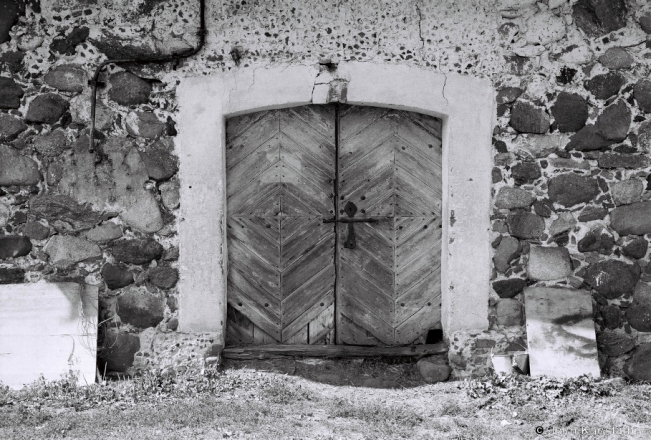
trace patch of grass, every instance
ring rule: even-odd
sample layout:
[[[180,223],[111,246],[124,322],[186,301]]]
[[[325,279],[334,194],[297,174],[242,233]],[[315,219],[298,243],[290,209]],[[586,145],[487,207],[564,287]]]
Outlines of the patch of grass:
[[[290,382],[285,378],[279,376],[264,386],[262,390],[262,396],[273,403],[278,404],[289,404],[301,401],[313,401],[317,399],[315,394],[299,385]]]
[[[587,427],[631,427],[638,430],[632,438],[646,439],[651,437],[651,386],[618,384],[613,388],[608,381],[582,382],[549,381],[529,378],[496,378],[480,381],[439,384],[396,390],[324,385],[301,378],[248,370],[218,370],[175,375],[154,371],[133,379],[79,387],[69,380],[50,382],[40,381],[18,392],[0,388],[0,439],[32,440],[69,438],[78,439],[116,438],[123,440],[236,438],[241,439],[453,439],[509,439],[538,438],[533,429],[541,425],[546,431]]]
[[[334,417],[356,419],[372,425],[383,424],[393,424],[411,428],[420,424],[424,421],[423,417],[419,414],[411,409],[404,406],[366,402],[352,402],[346,399],[338,399],[329,409],[329,416]]]

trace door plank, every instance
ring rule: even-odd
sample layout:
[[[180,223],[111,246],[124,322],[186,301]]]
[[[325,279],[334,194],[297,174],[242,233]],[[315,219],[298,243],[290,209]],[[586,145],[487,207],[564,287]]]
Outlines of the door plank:
[[[335,117],[334,113],[335,111],[333,106],[298,106],[289,109],[290,114],[298,118],[318,132],[322,136],[327,139],[332,139],[335,128]],[[334,147],[332,152],[334,155]]]
[[[421,357],[431,355],[445,354],[448,350],[446,344],[441,342],[436,344],[429,344],[401,347],[374,347],[354,345],[319,345],[285,346],[281,345],[258,347],[233,347],[225,348],[222,353],[223,357],[227,359],[238,359],[242,360],[265,359],[288,357],[358,358],[379,357]]]
[[[403,345],[411,343],[425,334],[430,329],[437,328],[441,321],[441,310],[440,305],[436,305],[432,302],[432,306],[425,306],[418,311],[411,317],[396,328],[395,335],[395,343],[398,345]]]
[[[226,345],[245,345],[253,343],[253,332],[254,324],[244,315],[231,306],[227,304],[227,322]]]
[[[358,274],[357,271],[346,271],[345,275],[341,275],[339,287],[346,294],[352,296],[364,307],[370,310],[381,319],[390,325],[393,321],[394,309],[394,304],[392,292],[387,294],[376,287]]]
[[[296,119],[292,119],[288,112],[280,112],[280,122],[281,132],[295,143],[307,151],[319,160],[325,163],[330,163],[334,164],[334,133],[329,137],[324,137],[312,127],[305,123]]]
[[[308,324],[308,344],[326,343],[326,344],[330,343],[329,337],[334,329],[334,323],[335,306],[334,302],[329,306]]]
[[[228,209],[231,215],[242,215],[263,217],[267,217],[277,215],[280,209],[280,160],[262,173],[239,192],[234,194],[227,199]]]
[[[279,131],[279,121],[277,111],[269,111],[261,118],[238,136],[232,139],[227,138],[226,147],[226,169],[230,169],[265,142],[277,135]]]
[[[296,332],[301,331],[305,328],[306,330],[308,324],[315,319],[332,304],[334,303],[334,291],[331,291],[319,299],[293,321],[283,327],[282,332],[283,340],[286,340],[293,336]]]
[[[344,291],[341,297],[340,312],[347,317],[357,325],[368,331],[381,342],[385,344],[390,345],[394,343],[394,331],[393,327],[374,314],[369,310],[358,303],[353,296],[349,295]]]
[[[255,327],[263,329],[264,331],[279,340],[280,333],[278,328],[279,326],[279,320],[272,320],[274,319],[273,315],[266,313],[263,308],[257,306],[257,303],[246,296],[238,289],[231,284],[230,297],[228,300],[228,304],[229,304],[252,321],[255,325]]]
[[[417,207],[416,215],[420,215],[427,216],[436,211],[441,198],[439,193],[437,194],[432,191],[428,192],[426,186],[415,179],[411,175],[400,168],[396,167],[395,177],[396,187],[396,194],[403,199],[410,200],[411,204]]]
[[[369,150],[354,166],[350,166],[340,172],[340,194],[346,194],[351,193],[364,184],[375,179],[375,176],[379,175],[384,169],[394,163],[394,149],[395,139],[391,137]]]
[[[254,326],[254,345],[274,345],[280,343],[280,338],[276,338],[271,335],[267,333],[258,326]]]
[[[282,301],[283,311],[283,323],[286,324],[295,320],[302,313],[322,298],[333,291],[334,281],[334,267],[330,266],[326,266],[323,270],[294,291],[287,295]]]
[[[332,229],[332,225],[328,224],[324,224],[322,218],[314,218],[302,225],[288,240],[283,243],[280,265],[281,270],[285,270],[299,259],[305,258],[306,254],[324,239],[328,239],[332,240],[334,245],[334,235]]]
[[[442,193],[441,174],[440,121],[430,117],[388,109],[378,118],[378,112],[370,113],[367,119],[363,109],[345,108],[340,125],[342,129],[340,158],[342,181],[340,192],[343,201],[355,203],[362,215],[368,217],[384,216],[380,222],[355,226],[357,247],[351,250],[342,247],[346,234],[344,225],[339,227],[340,279],[338,286],[338,303],[342,316],[339,320],[339,340],[345,343],[365,341],[370,342],[368,332],[379,341],[374,344],[403,344],[423,340],[423,335],[434,325],[440,325],[440,219]],[[383,298],[387,298],[387,304],[382,303]]]
[[[339,311],[337,312],[340,317],[339,324],[339,344],[346,344],[352,346],[377,346],[382,344],[372,333],[361,327]]]
[[[227,286],[229,289],[233,286],[237,286],[237,289],[250,298],[256,301],[260,307],[264,307],[266,312],[273,314],[276,319],[270,319],[273,321],[280,320],[281,316],[281,307],[280,298],[267,292],[266,290],[262,289],[252,280],[248,276],[248,272],[242,273],[234,264],[231,268],[229,265],[228,282],[232,284]],[[280,291],[275,294],[279,295]]]
[[[250,224],[247,224],[241,221],[236,217],[231,217],[227,222],[227,233],[232,234],[234,238],[243,243],[265,261],[270,267],[277,267],[280,263],[280,255],[278,255],[278,242],[273,242],[263,233],[258,231],[256,227]]]
[[[300,264],[295,263],[294,265],[286,269],[282,276],[281,285],[281,290],[286,297],[299,287],[304,284],[305,280],[309,280],[327,266],[333,264],[334,246],[334,240],[327,238],[318,243],[316,247],[306,254],[305,258],[298,260]]]
[[[359,249],[350,250],[348,249],[343,249],[340,254],[342,265],[341,277],[350,270],[360,271],[362,277],[379,289],[387,294],[393,291],[394,283],[394,273],[393,268],[388,268],[381,264],[365,252],[359,252]]]
[[[276,136],[264,143],[260,147],[244,158],[231,169],[227,174],[227,198],[232,195],[241,191],[255,179],[277,162],[280,158],[280,143]]]
[[[439,272],[430,272],[424,277],[420,279],[418,283],[406,291],[397,290],[397,297],[395,301],[395,317],[393,322],[394,326],[399,325],[414,315],[419,310],[426,305],[440,301],[440,292],[441,290]]]
[[[334,164],[325,162],[304,150],[302,147],[281,133],[280,136],[282,146],[279,151],[280,157],[285,163],[291,166],[298,171],[301,172],[304,177],[314,179],[316,186],[322,185],[323,188],[331,188],[334,177]]]

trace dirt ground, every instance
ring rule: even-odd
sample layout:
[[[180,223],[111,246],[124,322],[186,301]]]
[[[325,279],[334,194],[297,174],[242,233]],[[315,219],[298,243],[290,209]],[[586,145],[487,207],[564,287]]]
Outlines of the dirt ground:
[[[0,439],[7,439],[190,439],[482,439],[651,439],[651,384],[628,385],[621,380],[601,381],[578,380],[568,382],[520,377],[424,384],[412,362],[353,360],[341,361],[306,359],[297,360],[226,362],[223,372],[209,377],[170,377],[156,375],[76,389],[61,385],[42,385],[20,393],[0,392]]]

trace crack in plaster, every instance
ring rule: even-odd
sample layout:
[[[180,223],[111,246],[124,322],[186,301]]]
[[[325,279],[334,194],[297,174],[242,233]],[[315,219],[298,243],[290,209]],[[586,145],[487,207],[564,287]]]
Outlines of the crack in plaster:
[[[421,43],[421,50],[424,50],[425,42],[422,33],[422,21],[423,19],[421,10],[419,5],[417,1],[415,4],[415,8],[417,12],[418,16],[418,32]]]
[[[442,96],[444,99],[446,103],[446,108],[449,104],[449,103],[445,95],[445,90],[447,83],[447,78],[448,80],[447,74],[443,73],[444,78],[444,82],[442,90]]]

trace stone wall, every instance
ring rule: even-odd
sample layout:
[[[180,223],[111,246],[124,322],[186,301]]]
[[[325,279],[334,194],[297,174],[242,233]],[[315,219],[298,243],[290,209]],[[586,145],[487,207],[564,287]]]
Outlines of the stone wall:
[[[194,365],[217,350],[211,335],[177,335],[179,186],[174,143],[176,110],[175,89],[179,77],[208,75],[242,67],[264,68],[281,63],[309,65],[347,61],[416,65],[444,73],[453,72],[491,79],[497,93],[494,139],[493,277],[489,331],[448,335],[455,377],[485,374],[490,350],[520,350],[526,341],[522,292],[526,285],[564,286],[592,291],[602,373],[648,379],[651,350],[651,279],[647,235],[651,232],[650,149],[651,145],[651,81],[647,80],[651,63],[651,6],[644,0],[468,0],[451,2],[434,0],[274,1],[207,1],[207,45],[198,55],[179,64],[112,67],[101,77],[97,122],[99,145],[96,153],[88,152],[89,96],[88,78],[104,58],[177,52],[197,44],[198,2],[190,0],[60,0],[17,2],[2,0],[0,8],[11,12],[0,19],[0,222],[0,283],[75,280],[100,286],[103,358],[108,370],[126,371],[134,365]]]

